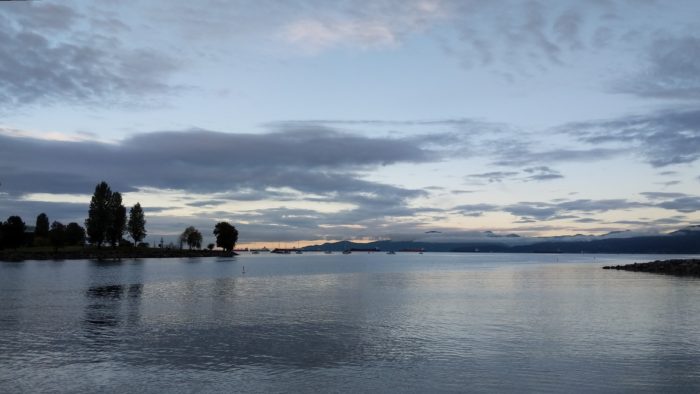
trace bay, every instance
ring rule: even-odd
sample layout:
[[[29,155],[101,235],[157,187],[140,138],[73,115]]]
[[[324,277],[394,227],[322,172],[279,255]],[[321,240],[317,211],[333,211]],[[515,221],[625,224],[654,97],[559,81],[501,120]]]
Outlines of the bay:
[[[397,392],[700,392],[700,279],[604,270],[600,267],[679,256],[402,253],[396,255],[356,253],[350,255],[306,253],[302,255],[245,254],[233,258],[96,261],[33,261],[0,264],[0,392]]]

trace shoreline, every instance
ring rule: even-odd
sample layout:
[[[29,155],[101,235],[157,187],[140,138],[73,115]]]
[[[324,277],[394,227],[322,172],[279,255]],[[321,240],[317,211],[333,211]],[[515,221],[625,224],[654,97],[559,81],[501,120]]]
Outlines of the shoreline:
[[[644,263],[636,263],[623,265],[609,266],[602,267],[603,269],[614,270],[620,270],[636,272],[643,272],[683,276],[700,276],[700,259],[672,259],[670,260],[660,260]]]
[[[30,260],[109,260],[128,259],[151,258],[184,258],[207,257],[231,257],[239,254],[235,252],[229,252],[218,250],[211,250],[205,249],[201,250],[145,248],[119,248],[115,249],[106,247],[101,249],[93,248],[87,248],[76,250],[60,250],[56,251],[50,250],[0,250],[0,262],[18,262]]]

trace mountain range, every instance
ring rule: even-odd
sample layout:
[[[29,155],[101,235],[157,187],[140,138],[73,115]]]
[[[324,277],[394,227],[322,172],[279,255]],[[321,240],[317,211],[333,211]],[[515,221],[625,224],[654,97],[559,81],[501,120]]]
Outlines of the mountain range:
[[[302,249],[309,251],[341,251],[355,249],[375,249],[383,251],[422,250],[429,252],[490,252],[513,253],[630,253],[687,254],[700,253],[700,225],[695,225],[664,234],[654,234],[636,233],[629,231],[614,232],[598,236],[584,235],[545,237],[522,237],[515,234],[499,235],[489,231],[481,233],[472,233],[467,236],[452,236],[435,231],[431,231],[410,240],[383,240],[366,243],[344,241],[308,246]]]

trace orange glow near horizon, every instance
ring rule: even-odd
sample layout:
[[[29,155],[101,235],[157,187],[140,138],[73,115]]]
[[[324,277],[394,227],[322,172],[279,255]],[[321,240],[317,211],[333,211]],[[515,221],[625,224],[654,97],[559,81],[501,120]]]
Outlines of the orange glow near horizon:
[[[318,240],[286,241],[256,242],[242,242],[236,244],[236,249],[260,249],[265,247],[269,249],[280,248],[290,249],[297,248],[302,248],[307,246],[320,245],[326,243],[333,243],[343,241],[342,239],[334,240],[322,239]],[[349,239],[347,240],[356,243],[367,243],[376,241],[377,240],[361,239],[356,240],[354,239]]]

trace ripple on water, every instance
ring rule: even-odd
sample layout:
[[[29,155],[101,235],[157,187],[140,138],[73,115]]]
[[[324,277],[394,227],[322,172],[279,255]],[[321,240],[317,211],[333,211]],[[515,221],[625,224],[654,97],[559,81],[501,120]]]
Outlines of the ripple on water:
[[[29,263],[9,269],[0,264],[0,391],[149,391],[253,391],[258,392],[359,391],[425,392],[429,391],[564,392],[700,392],[700,294],[697,281],[632,273],[609,273],[575,255],[563,263],[539,262],[530,254],[521,265],[518,255],[502,256],[428,255],[419,256],[355,256],[298,256],[293,259],[261,255],[245,262],[247,275],[240,275],[240,258],[227,262],[203,259],[196,263],[156,261],[103,265],[80,261],[58,266]]]

